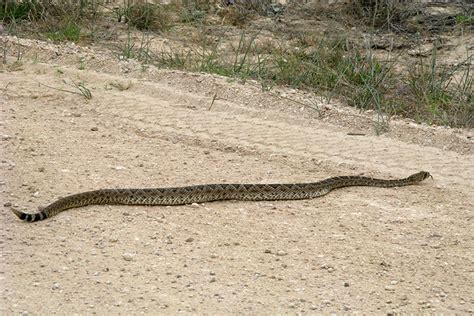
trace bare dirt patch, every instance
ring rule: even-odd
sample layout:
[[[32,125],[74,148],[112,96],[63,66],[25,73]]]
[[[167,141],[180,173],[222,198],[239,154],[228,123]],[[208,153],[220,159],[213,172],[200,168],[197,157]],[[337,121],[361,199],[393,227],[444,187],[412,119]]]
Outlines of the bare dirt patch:
[[[1,309],[3,313],[178,313],[211,313],[412,312],[473,313],[472,286],[473,241],[472,236],[474,173],[472,131],[421,126],[407,120],[394,120],[390,134],[376,137],[368,124],[373,118],[336,104],[321,105],[317,111],[301,104],[315,96],[287,88],[266,93],[250,83],[244,85],[221,77],[145,68],[131,61],[117,62],[109,53],[70,45],[55,45],[39,41],[19,40],[24,52],[23,62],[15,67],[4,66],[0,73],[2,154],[1,183]],[[273,202],[224,202],[172,207],[93,206],[67,211],[49,220],[32,224],[20,222],[10,211],[10,205],[31,210],[70,193],[107,187],[158,187],[219,182],[309,182],[337,175],[366,175],[396,179],[421,170],[431,171],[435,179],[418,186],[391,189],[365,188],[344,188],[316,200]],[[63,82],[81,82],[92,92],[92,99],[46,87],[72,89]]]

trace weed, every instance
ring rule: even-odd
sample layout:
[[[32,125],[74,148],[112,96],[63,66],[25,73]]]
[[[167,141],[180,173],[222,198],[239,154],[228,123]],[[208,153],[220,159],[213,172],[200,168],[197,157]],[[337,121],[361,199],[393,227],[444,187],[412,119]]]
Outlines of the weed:
[[[72,85],[65,80],[63,80],[63,83],[75,89],[76,90],[69,90],[60,88],[56,88],[37,81],[38,83],[39,84],[52,89],[59,91],[80,95],[89,100],[92,99],[92,94],[91,92],[82,82],[78,83],[72,81]]]
[[[71,22],[53,32],[47,32],[46,35],[48,38],[54,41],[66,41],[64,40],[72,41],[76,42],[79,41],[81,33],[81,27],[76,24]]]
[[[461,25],[466,25],[466,26],[470,25],[474,25],[474,16],[470,15],[471,16],[465,15],[457,15],[455,19],[456,19],[456,24]]]
[[[78,69],[81,70],[85,70],[86,66],[86,62],[84,58],[80,58],[79,63]]]
[[[143,63],[149,63],[151,59],[151,49],[150,51],[151,39],[150,34],[146,32],[143,32],[139,41],[134,37],[132,30],[129,26],[127,32],[127,36],[126,40],[124,44],[120,49],[120,54],[119,58],[129,59],[134,58]]]

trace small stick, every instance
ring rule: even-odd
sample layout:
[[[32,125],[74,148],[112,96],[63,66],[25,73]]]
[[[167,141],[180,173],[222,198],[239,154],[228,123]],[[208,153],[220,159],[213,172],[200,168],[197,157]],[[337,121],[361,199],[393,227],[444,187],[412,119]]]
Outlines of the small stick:
[[[217,93],[215,93],[213,97],[212,101],[208,109],[209,112],[212,108],[217,97]]]

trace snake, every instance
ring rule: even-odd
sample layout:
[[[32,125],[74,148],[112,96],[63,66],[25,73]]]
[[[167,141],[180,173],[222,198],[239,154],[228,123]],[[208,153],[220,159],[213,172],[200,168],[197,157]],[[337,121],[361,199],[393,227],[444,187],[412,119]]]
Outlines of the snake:
[[[321,181],[308,183],[292,183],[286,184],[282,183],[270,184],[209,184],[159,188],[101,189],[69,195],[59,199],[33,213],[28,213],[12,208],[13,213],[23,220],[29,222],[41,221],[54,216],[61,212],[69,209],[91,205],[144,205],[153,206],[157,205],[168,206],[227,200],[252,201],[293,200],[310,199],[323,196],[335,189],[353,186],[365,186],[386,188],[407,186],[416,184],[431,176],[430,172],[422,171],[401,179],[387,180],[361,176],[341,176],[329,178]]]

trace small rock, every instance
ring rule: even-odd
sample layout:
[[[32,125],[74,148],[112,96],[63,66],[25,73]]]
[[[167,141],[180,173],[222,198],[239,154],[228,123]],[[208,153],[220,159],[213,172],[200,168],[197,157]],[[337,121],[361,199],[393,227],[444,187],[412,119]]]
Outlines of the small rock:
[[[45,168],[43,167],[39,167],[38,170],[40,172],[44,172],[45,170]]]
[[[1,139],[4,141],[12,139],[11,138],[11,136],[6,134],[3,134],[1,137]]]
[[[58,283],[53,283],[52,288],[52,290],[56,290],[60,288],[60,284]]]
[[[212,277],[209,282],[211,283],[216,282],[216,277]]]
[[[12,205],[12,203],[10,202],[6,202],[5,204],[4,202],[4,207],[11,207]]]
[[[93,127],[89,130],[94,131],[98,131],[98,127]]]
[[[194,238],[190,237],[186,239],[185,242],[190,242],[194,241]]]
[[[394,291],[395,289],[395,287],[391,285],[387,285],[389,286],[385,286],[385,290],[388,291]]]
[[[264,253],[271,253],[271,250],[270,249],[266,249],[265,248]]]
[[[135,254],[129,253],[124,253],[122,256],[124,260],[128,261],[132,261],[134,258]]]
[[[280,251],[277,251],[276,255],[279,256],[286,256],[287,254],[288,253],[282,250],[278,250]]]
[[[347,282],[344,282],[344,287],[348,287],[351,285]]]

